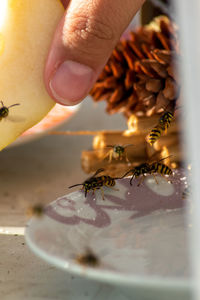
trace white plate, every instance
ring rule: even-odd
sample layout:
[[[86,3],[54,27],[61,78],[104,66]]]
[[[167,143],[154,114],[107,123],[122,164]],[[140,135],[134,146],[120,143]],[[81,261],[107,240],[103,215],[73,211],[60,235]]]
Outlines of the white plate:
[[[117,181],[116,187],[119,191],[104,187],[105,200],[102,199],[100,190],[96,191],[94,196],[91,192],[85,199],[83,191],[76,191],[58,199],[47,206],[43,217],[30,220],[25,234],[28,245],[35,254],[50,263],[64,270],[97,280],[111,283],[129,289],[138,289],[147,294],[149,299],[156,299],[155,294],[150,296],[152,291],[159,290],[159,299],[163,299],[163,289],[181,295],[181,299],[187,299],[190,288],[190,273],[188,260],[187,231],[188,226],[184,214],[184,201],[182,197],[182,192],[187,185],[186,178],[181,171],[175,171],[172,185],[158,175],[157,179],[160,184],[156,184],[153,176],[147,176],[141,186],[137,186],[138,181],[133,179],[133,186],[130,186],[128,178]],[[88,247],[100,258],[100,266],[95,268],[80,265],[74,258],[78,255],[84,253]]]

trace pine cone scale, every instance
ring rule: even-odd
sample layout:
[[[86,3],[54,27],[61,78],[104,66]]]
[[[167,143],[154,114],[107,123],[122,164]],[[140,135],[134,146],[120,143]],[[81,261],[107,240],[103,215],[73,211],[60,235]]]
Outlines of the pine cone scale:
[[[139,73],[141,72],[150,77],[154,78],[156,75],[156,73],[152,70],[151,65],[150,65],[148,60],[144,60],[140,61],[136,61],[135,64],[135,72]]]
[[[163,91],[163,93],[164,97],[170,100],[172,100],[176,98],[177,96],[177,86],[175,82],[172,78],[168,77],[166,81],[165,82],[165,87]]]
[[[152,53],[152,54],[157,61],[161,64],[167,65],[165,64],[170,64],[170,63],[172,60],[172,53],[170,51],[166,50],[161,50],[155,49],[157,50],[153,50]]]
[[[99,101],[103,99],[107,101],[107,111],[111,113],[123,111],[125,116],[129,117],[132,114],[148,116],[155,113],[159,113],[169,107],[174,107],[179,94],[179,87],[176,69],[178,62],[177,56],[179,55],[179,44],[177,38],[177,27],[165,16],[156,19],[154,22],[155,26],[150,24],[130,33],[130,39],[126,41],[120,41],[116,47],[103,71],[90,93],[93,97],[95,101]]]
[[[114,77],[119,78],[123,75],[124,71],[123,67],[118,63],[115,61],[115,62],[113,61],[111,62],[110,63],[110,67],[113,73]]]
[[[117,102],[120,101],[123,95],[124,91],[122,86],[119,86],[114,92],[110,98],[109,101],[109,103]]]
[[[157,92],[159,92],[162,87],[162,81],[159,79],[148,79],[146,82],[145,89],[146,87],[146,90],[156,93]]]

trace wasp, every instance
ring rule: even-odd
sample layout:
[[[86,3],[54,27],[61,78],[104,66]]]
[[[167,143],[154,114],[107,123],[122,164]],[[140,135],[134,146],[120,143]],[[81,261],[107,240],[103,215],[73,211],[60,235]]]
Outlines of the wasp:
[[[185,188],[182,193],[182,199],[186,199],[189,198],[190,194],[191,196],[191,190],[189,186]]]
[[[166,157],[162,159],[157,162],[152,163],[150,166],[150,170],[151,174],[157,173],[161,175],[171,175],[173,174],[172,169],[165,164],[161,163],[161,161],[166,159],[170,156]]]
[[[166,111],[160,118],[158,122],[158,124],[164,128],[164,130],[167,130],[171,124],[171,123],[174,118],[174,116],[172,112],[168,111]]]
[[[79,264],[86,266],[94,267],[98,266],[100,262],[98,257],[90,250],[92,249],[87,249],[85,253],[83,254],[78,255],[75,259]]]
[[[30,216],[42,217],[45,211],[45,209],[43,205],[41,204],[35,204],[35,205],[29,208],[28,207],[27,214]]]
[[[0,101],[0,102],[2,106],[0,109],[0,121],[4,118],[6,118],[9,114],[9,109],[12,107],[20,105],[19,103],[14,104],[7,107],[4,105],[3,101]]]
[[[163,132],[166,132],[169,127],[170,126],[172,121],[174,118],[173,114],[171,112],[167,111],[159,118],[158,123],[151,131],[148,137],[147,138],[148,143],[152,146],[155,142],[159,139]]]
[[[90,190],[93,190],[93,194],[94,193],[96,189],[100,189],[102,194],[102,198],[104,201],[104,192],[102,187],[105,186],[106,186],[110,187],[114,189],[113,187],[115,184],[115,180],[121,178],[113,178],[107,175],[97,176],[97,175],[103,171],[105,170],[101,168],[102,169],[98,169],[93,176],[89,178],[82,183],[73,185],[68,188],[70,188],[75,187],[80,185],[84,186],[81,188],[83,189],[85,193],[85,198]]]
[[[130,180],[130,185],[132,185],[132,182],[133,178],[138,178],[141,174],[143,177],[142,176],[142,180],[139,181],[138,186],[140,185],[146,174],[151,174],[151,171],[150,164],[146,163],[143,163],[139,165],[130,170],[123,175],[123,177],[124,177],[130,173],[132,173],[132,176]]]
[[[136,178],[142,175],[141,179],[138,184],[137,186],[140,186],[146,175],[146,174],[153,175],[156,182],[158,184],[157,179],[156,181],[155,173],[162,175],[162,176],[167,175],[172,175],[173,173],[171,169],[166,165],[160,162],[162,161],[170,157],[171,156],[167,156],[167,157],[161,159],[157,162],[149,163],[143,163],[139,165],[125,173],[123,177],[124,177],[130,173],[132,173],[132,176],[130,180],[130,185],[132,185],[132,182],[133,178]]]
[[[103,158],[104,159],[108,157],[109,157],[109,163],[111,162],[113,158],[117,160],[122,160],[125,156],[126,161],[129,162],[126,151],[126,148],[130,146],[134,146],[131,144],[127,144],[129,145],[123,145],[125,146],[119,145],[107,145],[106,148],[111,148],[106,154]]]

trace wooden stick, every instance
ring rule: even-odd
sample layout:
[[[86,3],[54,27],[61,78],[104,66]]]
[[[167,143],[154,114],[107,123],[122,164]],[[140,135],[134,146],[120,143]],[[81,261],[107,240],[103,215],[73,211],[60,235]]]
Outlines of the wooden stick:
[[[107,132],[104,134],[95,135],[94,139],[93,140],[93,149],[100,149],[104,148],[108,145],[126,145],[130,144],[134,146],[132,146],[127,148],[127,150],[128,152],[131,148],[131,151],[135,151],[139,152],[141,151],[140,147],[144,148],[145,142],[145,135],[138,135],[124,136],[122,131],[119,132],[115,132],[111,133],[112,132]],[[139,147],[138,148],[138,149],[135,148]]]
[[[81,161],[83,170],[87,173],[91,173],[100,168],[104,168],[116,176],[121,176],[125,169],[130,167],[130,168],[135,166],[146,161],[151,161],[153,158],[153,161],[160,160],[158,159],[163,158],[163,152],[164,148],[162,147],[157,151],[143,140],[143,142],[137,143],[137,147],[131,146],[126,148],[128,159],[130,163],[126,163],[125,157],[120,161],[113,158],[110,164],[108,159],[104,159],[105,153],[109,151],[108,149],[98,147],[91,150],[86,151],[82,151]],[[170,162],[180,163],[183,159],[183,155],[181,149],[178,139],[173,139],[174,143],[165,144],[166,149],[168,153],[167,155],[173,155],[170,158]],[[104,142],[100,137],[99,146]],[[114,142],[113,139],[108,142]],[[116,140],[119,141],[119,139]]]
[[[76,135],[91,135],[108,134],[116,134],[114,133],[119,134],[123,132],[119,130],[116,131],[114,130],[105,130],[95,131],[85,130],[83,131],[49,131],[48,134],[51,135],[67,135],[71,136]]]

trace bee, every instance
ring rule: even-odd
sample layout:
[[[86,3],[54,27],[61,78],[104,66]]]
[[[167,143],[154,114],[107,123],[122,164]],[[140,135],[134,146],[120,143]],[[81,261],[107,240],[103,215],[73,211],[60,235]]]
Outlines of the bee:
[[[29,208],[28,207],[27,213],[29,216],[42,217],[44,215],[45,209],[43,205],[41,204],[35,204],[35,205]]]
[[[136,178],[142,175],[141,179],[138,184],[137,186],[141,186],[140,185],[144,179],[147,174],[152,175],[153,175],[156,182],[158,184],[157,179],[156,181],[155,173],[162,175],[162,176],[167,175],[172,175],[173,173],[171,169],[166,165],[160,162],[162,161],[170,157],[171,156],[166,156],[168,157],[163,158],[156,162],[150,163],[143,163],[139,165],[125,173],[123,177],[124,177],[130,173],[132,173],[132,176],[130,180],[130,185],[132,185],[132,182],[133,178]]]
[[[88,248],[84,254],[82,254],[78,255],[75,259],[79,264],[86,266],[94,267],[98,266],[100,262],[98,257]]]
[[[104,192],[102,187],[105,186],[106,186],[110,187],[114,189],[113,187],[115,184],[115,180],[120,178],[113,178],[107,175],[104,175],[96,177],[97,175],[103,171],[105,170],[101,168],[102,169],[98,169],[93,176],[89,178],[82,183],[80,184],[76,184],[69,187],[70,188],[75,187],[80,185],[84,186],[81,188],[83,189],[85,193],[85,198],[90,190],[93,190],[93,194],[94,193],[96,189],[100,189],[101,191],[103,201],[104,199]]]
[[[0,109],[0,121],[4,118],[6,118],[9,114],[9,110],[11,107],[21,105],[18,103],[14,104],[7,107],[4,105],[3,101],[0,101],[0,102],[2,106]]]
[[[108,157],[109,155],[109,163],[111,162],[113,158],[117,160],[122,160],[125,156],[126,161],[129,162],[126,151],[127,146],[128,147],[133,145],[131,144],[129,144],[124,146],[120,145],[107,145],[106,148],[108,147],[111,148],[106,154],[103,158],[104,159]]]
[[[169,127],[170,126],[172,121],[174,118],[173,114],[171,112],[167,111],[159,118],[158,123],[151,131],[148,137],[147,138],[148,143],[152,146],[155,142],[159,139],[163,132],[166,132]]]

